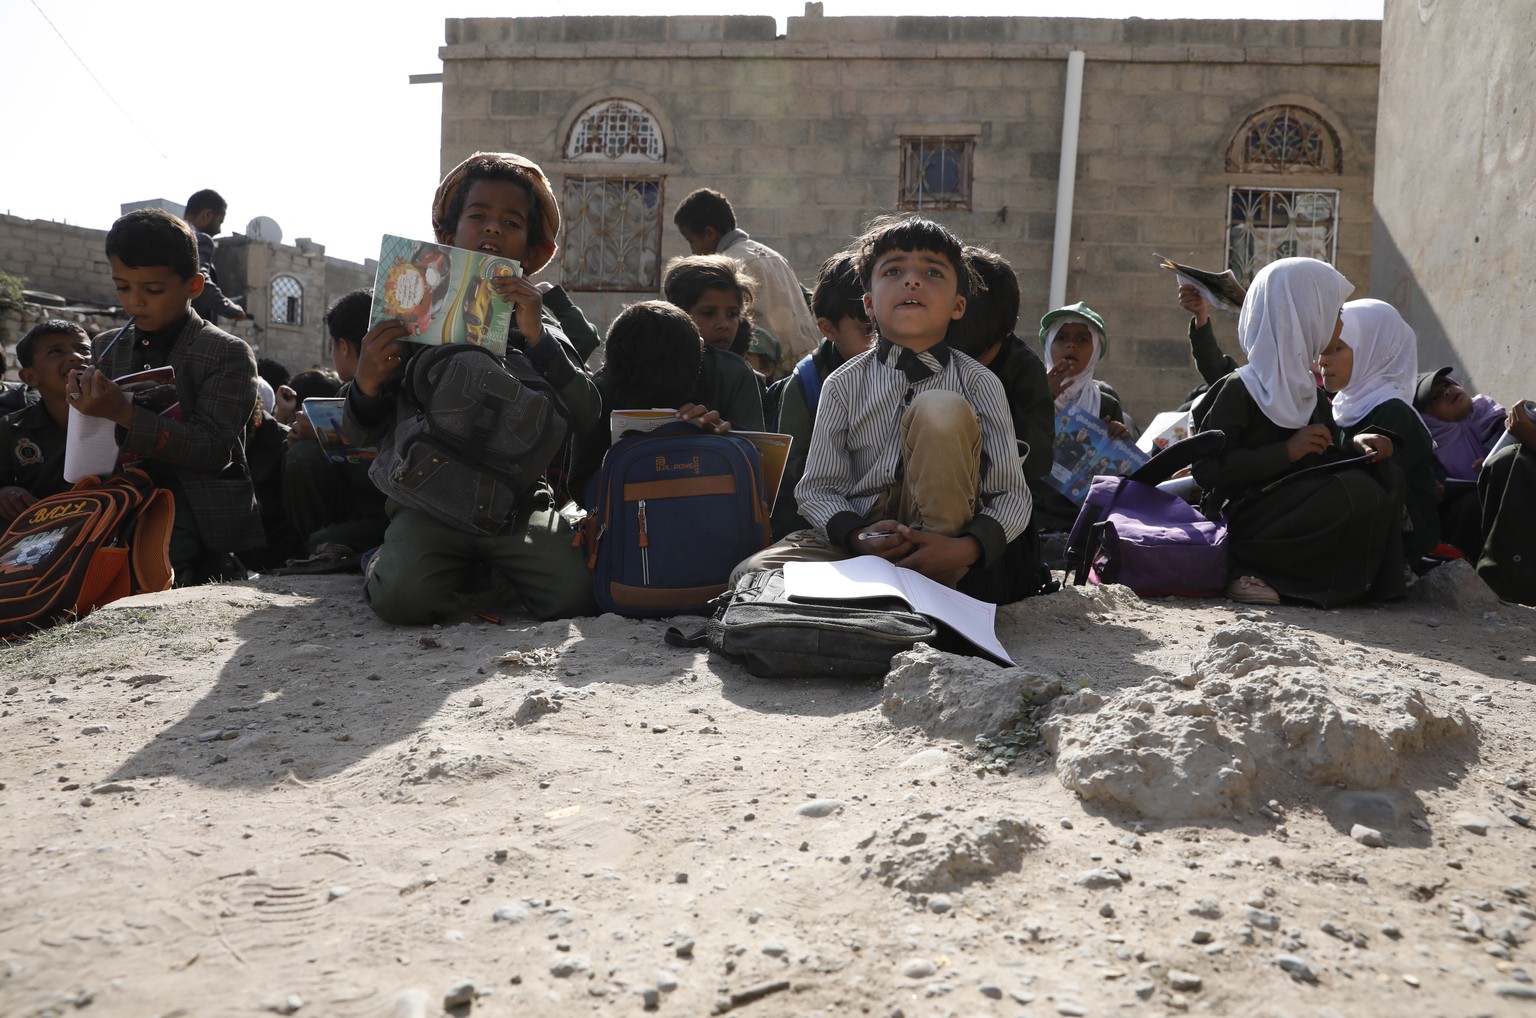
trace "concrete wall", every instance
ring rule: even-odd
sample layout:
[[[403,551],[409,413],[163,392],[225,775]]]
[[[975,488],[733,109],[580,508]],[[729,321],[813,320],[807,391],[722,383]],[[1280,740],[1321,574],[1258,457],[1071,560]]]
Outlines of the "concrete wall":
[[[1418,333],[1421,369],[1456,364],[1463,381],[1503,402],[1536,396],[1536,353],[1530,336],[1536,307],[1531,261],[1536,248],[1536,19],[1536,7],[1522,0],[1468,0],[1458,3],[1423,0],[1389,0],[1384,23],[1372,295],[1395,304]]]
[[[45,220],[31,220],[0,214],[0,271],[22,278],[26,289],[57,294],[73,300],[108,305],[116,301],[104,250],[106,231],[89,229]]]
[[[566,175],[595,172],[594,164],[562,162],[566,131],[585,106],[611,96],[641,102],[657,117],[665,134],[663,259],[688,252],[669,221],[675,203],[695,187],[712,186],[730,195],[744,230],[787,255],[804,282],[873,215],[897,206],[901,134],[970,134],[976,137],[974,211],[932,213],[970,242],[995,248],[1011,261],[1021,277],[1025,336],[1047,307],[1067,53],[1077,48],[1087,53],[1068,300],[1086,299],[1107,317],[1113,348],[1098,375],[1116,386],[1143,424],[1159,409],[1179,403],[1196,381],[1171,275],[1156,267],[1153,252],[1208,268],[1224,265],[1228,186],[1326,186],[1342,190],[1338,265],[1364,289],[1370,270],[1379,26],[1376,22],[1125,21],[1017,18],[826,18],[790,17],[786,38],[777,38],[771,17],[668,17],[449,19],[444,49],[443,168],[477,149],[511,149],[539,161],[559,190]],[[1248,115],[1276,102],[1298,102],[1326,115],[1340,134],[1344,176],[1301,179],[1228,175],[1224,159],[1231,135]],[[623,303],[655,295],[581,293],[576,298],[601,329]],[[1235,351],[1234,319],[1219,320],[1222,339]],[[544,276],[559,279],[558,259]]]

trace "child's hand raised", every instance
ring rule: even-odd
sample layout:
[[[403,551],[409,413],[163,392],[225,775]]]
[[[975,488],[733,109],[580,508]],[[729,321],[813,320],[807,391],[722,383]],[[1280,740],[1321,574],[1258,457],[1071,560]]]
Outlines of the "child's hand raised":
[[[508,275],[493,276],[490,280],[491,288],[503,302],[512,304],[514,309],[514,320],[528,347],[535,345],[543,339],[543,327],[541,315],[543,290],[524,276]]]
[[[718,411],[710,410],[701,404],[685,404],[676,411],[679,419],[692,422],[704,430],[717,434],[725,434],[731,430],[730,422],[722,419]]]
[[[1198,288],[1190,284],[1186,284],[1178,286],[1178,299],[1181,306],[1193,316],[1197,328],[1205,326],[1209,320],[1209,309],[1206,301],[1200,293]]]
[[[1531,401],[1522,401],[1514,404],[1507,413],[1506,422],[1506,429],[1528,449],[1536,449],[1536,418],[1532,418]]]
[[[1331,429],[1325,424],[1312,424],[1297,430],[1286,442],[1288,460],[1293,463],[1310,454],[1321,453],[1334,443]]]
[[[364,396],[373,397],[379,395],[384,384],[401,363],[403,354],[402,340],[411,333],[401,321],[391,319],[381,322],[370,329],[361,342],[358,362],[353,383]]]

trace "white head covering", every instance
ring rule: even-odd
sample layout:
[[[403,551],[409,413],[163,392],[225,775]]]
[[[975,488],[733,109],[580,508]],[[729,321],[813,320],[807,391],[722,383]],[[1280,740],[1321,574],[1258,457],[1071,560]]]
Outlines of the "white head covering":
[[[1244,299],[1238,325],[1240,344],[1249,361],[1236,372],[1266,417],[1281,427],[1296,429],[1308,424],[1316,404],[1316,380],[1310,368],[1331,339],[1344,301],[1354,288],[1333,266],[1311,258],[1286,258],[1268,264],[1257,274]]]
[[[1335,396],[1332,406],[1335,421],[1344,427],[1356,424],[1380,404],[1396,398],[1411,406],[1417,379],[1416,337],[1414,332],[1391,305],[1375,299],[1363,299],[1345,303],[1342,310],[1343,328],[1341,338],[1353,353],[1353,365],[1350,380]]]
[[[1070,380],[1060,395],[1055,398],[1055,409],[1062,409],[1069,403],[1075,403],[1096,418],[1100,416],[1101,393],[1093,377],[1095,367],[1104,352],[1104,336],[1096,324],[1083,315],[1063,314],[1051,323],[1043,338],[1045,361],[1047,372],[1053,367],[1052,342],[1062,326],[1069,323],[1081,323],[1087,325],[1093,337],[1093,349],[1085,368]]]
[[[258,376],[256,380],[259,395],[262,405],[267,413],[270,414],[274,411],[276,395],[271,385],[265,379]]]

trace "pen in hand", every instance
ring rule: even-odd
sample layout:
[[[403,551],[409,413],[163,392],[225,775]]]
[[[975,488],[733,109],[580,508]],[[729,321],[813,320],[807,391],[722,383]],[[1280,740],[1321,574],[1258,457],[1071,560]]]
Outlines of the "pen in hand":
[[[872,540],[892,537],[897,535],[895,531],[879,530],[872,530],[859,533],[856,538],[861,541],[866,540]]]

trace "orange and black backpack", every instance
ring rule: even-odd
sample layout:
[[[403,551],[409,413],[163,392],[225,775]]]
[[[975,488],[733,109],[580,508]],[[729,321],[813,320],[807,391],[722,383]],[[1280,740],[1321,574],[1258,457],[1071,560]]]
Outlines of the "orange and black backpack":
[[[130,467],[121,475],[82,478],[69,490],[43,498],[20,513],[0,537],[0,638],[13,639],[66,619],[82,617],[94,609],[131,594],[167,590],[172,584],[169,545],[175,511],[171,491],[156,488],[146,472]]]

